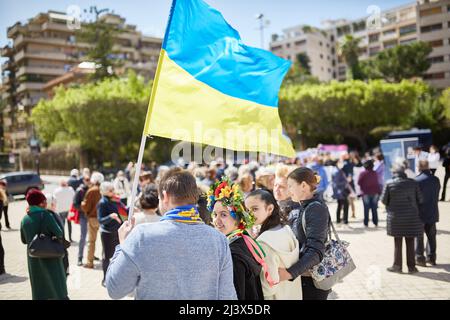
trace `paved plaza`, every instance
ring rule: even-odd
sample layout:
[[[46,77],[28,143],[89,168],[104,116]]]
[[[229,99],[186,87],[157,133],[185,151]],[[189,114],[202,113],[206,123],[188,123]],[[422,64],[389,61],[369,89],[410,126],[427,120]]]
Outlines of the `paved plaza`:
[[[364,228],[362,220],[363,216],[362,200],[357,200],[356,205],[356,219],[351,219],[348,227],[338,226],[339,236],[350,243],[349,250],[358,268],[342,282],[335,286],[328,299],[450,299],[450,202],[440,202],[440,221],[437,225],[437,267],[418,267],[420,272],[414,275],[389,273],[385,269],[392,265],[394,256],[394,239],[386,235],[386,214],[384,208],[380,207],[379,214],[380,222],[377,229],[371,223],[368,228]],[[0,300],[13,299],[31,299],[31,290],[28,276],[26,254],[26,247],[21,243],[19,227],[21,219],[25,213],[26,205],[25,200],[18,200],[10,204],[10,219],[13,230],[8,231],[3,228],[2,236],[5,253],[5,262],[7,274],[0,277]],[[80,299],[87,300],[110,299],[105,288],[101,286],[102,274],[101,261],[96,262],[94,270],[76,266],[77,261],[78,243],[74,242],[69,250],[70,274],[68,281],[69,298],[76,300]],[[73,240],[79,240],[80,229],[78,225],[73,225]],[[100,237],[98,237],[96,247],[96,256],[100,258],[102,253]],[[334,221],[336,204],[330,203],[330,211]],[[407,271],[405,251],[403,269]],[[437,174],[442,178],[443,171],[441,167]],[[53,185],[46,185],[47,191]]]

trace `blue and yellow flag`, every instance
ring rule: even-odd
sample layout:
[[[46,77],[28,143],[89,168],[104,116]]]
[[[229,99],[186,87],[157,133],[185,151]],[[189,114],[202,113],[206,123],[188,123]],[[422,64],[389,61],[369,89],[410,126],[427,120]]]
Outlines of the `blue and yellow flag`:
[[[251,151],[271,153],[291,157],[296,156],[292,145],[282,132],[282,126],[278,112],[278,92],[283,79],[291,63],[267,51],[247,46],[242,43],[239,33],[228,24],[220,13],[201,0],[173,0],[171,11],[154,81],[145,127],[144,134],[205,144],[238,151]]]

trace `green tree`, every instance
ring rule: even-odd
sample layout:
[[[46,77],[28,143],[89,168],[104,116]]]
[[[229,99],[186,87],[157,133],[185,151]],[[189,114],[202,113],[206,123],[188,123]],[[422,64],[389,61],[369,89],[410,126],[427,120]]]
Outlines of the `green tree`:
[[[57,143],[72,143],[80,146],[82,150],[91,156],[91,162],[95,162],[101,165],[106,161],[111,161],[114,166],[134,159],[137,155],[148,105],[150,85],[130,71],[128,78],[121,79],[117,78],[107,78],[99,82],[86,84],[79,87],[66,89],[62,87],[58,88],[52,100],[41,100],[32,112],[31,120],[35,124],[39,136],[46,145]]]
[[[356,38],[351,35],[345,35],[344,41],[339,47],[339,54],[343,56],[348,68],[347,71],[347,79],[360,80],[364,79],[364,75],[361,68],[358,57],[360,49],[358,44],[361,42],[361,38]]]
[[[304,70],[304,73],[310,75],[311,73],[310,61],[309,56],[305,53],[299,53],[298,55],[297,53],[296,59],[297,63],[298,63],[302,70]]]
[[[366,83],[356,80],[343,82],[332,82],[328,84],[310,85],[292,85],[283,87],[280,93],[280,116],[287,131],[292,140],[296,140],[296,132],[300,129],[304,138],[309,144],[324,143],[340,143],[344,141],[352,141],[359,144],[361,150],[366,150],[373,130],[379,127],[394,126],[408,126],[410,122],[408,116],[413,113],[416,99],[429,90],[428,86],[421,82],[413,83],[405,80],[399,84],[392,84],[377,80]]]
[[[448,121],[450,121],[450,88],[447,88],[447,89],[443,91],[440,100],[441,103],[444,107],[444,112]]]
[[[429,44],[422,42],[414,42],[414,43],[402,45],[398,45],[392,48],[380,52],[373,58],[362,63],[362,67],[366,76],[370,79],[383,79],[389,82],[399,82],[404,79],[409,79],[417,77],[422,77],[425,72],[429,69],[431,65],[428,56],[431,53],[432,49]]]
[[[108,23],[99,17],[95,22],[83,24],[83,25],[80,31],[76,33],[77,41],[91,44],[87,52],[87,57],[90,62],[94,62],[96,65],[95,73],[91,76],[95,80],[101,80],[105,78],[115,76],[114,69],[121,64],[114,56],[117,52],[113,51],[114,41],[115,37],[122,31],[116,26]]]

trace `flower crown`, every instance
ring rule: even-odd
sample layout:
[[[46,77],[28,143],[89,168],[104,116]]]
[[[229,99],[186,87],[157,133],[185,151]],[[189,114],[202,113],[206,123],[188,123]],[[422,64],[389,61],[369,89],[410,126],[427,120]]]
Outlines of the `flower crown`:
[[[223,205],[227,207],[232,217],[240,222],[239,228],[244,229],[251,228],[255,222],[255,218],[253,214],[246,211],[243,205],[244,201],[244,196],[238,183],[232,183],[228,177],[224,176],[220,181],[216,181],[210,188],[207,194],[207,202],[208,200],[207,208],[210,213],[212,213],[216,202],[220,201]]]

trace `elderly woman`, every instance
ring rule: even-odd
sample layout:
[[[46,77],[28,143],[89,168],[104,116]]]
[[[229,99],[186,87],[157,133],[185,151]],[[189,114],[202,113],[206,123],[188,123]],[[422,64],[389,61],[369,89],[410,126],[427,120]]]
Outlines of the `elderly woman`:
[[[103,248],[103,264],[102,262],[104,277],[102,283],[104,287],[105,276],[109,265],[110,260],[114,254],[115,248],[119,243],[118,232],[123,220],[128,216],[128,211],[119,198],[115,196],[115,190],[114,185],[110,182],[103,182],[100,186],[100,190],[102,197],[97,206],[97,215],[100,226],[101,239]]]
[[[414,239],[422,235],[424,228],[419,216],[419,205],[424,201],[418,184],[415,180],[408,178],[405,173],[405,167],[397,164],[392,167],[393,178],[386,183],[381,198],[382,203],[386,206],[387,212],[387,235],[394,237],[395,244],[394,261],[393,266],[387,269],[388,271],[402,273],[402,245],[403,239],[405,237],[407,258],[408,273],[413,273],[418,272],[415,262]]]
[[[33,300],[63,300],[68,299],[66,280],[66,275],[63,258],[38,258],[28,256],[28,268]],[[27,213],[22,220],[20,232],[22,242],[29,246],[37,234],[45,234],[49,236],[54,236],[63,242],[63,231],[62,226],[58,221],[55,214],[47,209],[47,200],[45,195],[40,190],[32,189],[26,194],[26,200],[29,206]]]

